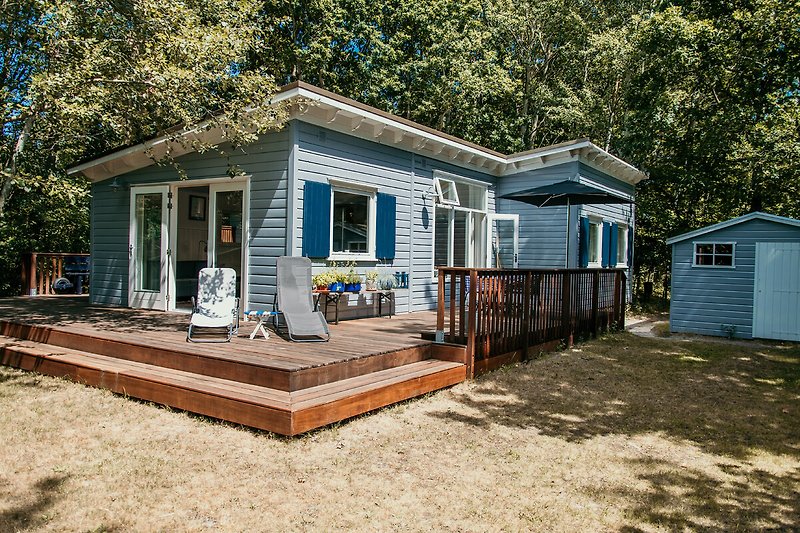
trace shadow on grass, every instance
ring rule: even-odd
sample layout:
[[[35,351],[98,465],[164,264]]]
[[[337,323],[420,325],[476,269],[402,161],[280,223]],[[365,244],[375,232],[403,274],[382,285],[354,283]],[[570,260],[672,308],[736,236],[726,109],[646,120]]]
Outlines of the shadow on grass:
[[[479,426],[491,423],[519,427],[536,427],[544,434],[573,442],[609,434],[635,435],[650,432],[663,432],[675,438],[689,440],[710,452],[742,458],[750,454],[754,448],[800,457],[800,426],[797,422],[800,393],[800,346],[745,346],[697,341],[677,342],[636,337],[623,333],[578,346],[574,349],[489,374],[476,380],[476,387],[456,398],[476,414],[441,412],[433,415]]]
[[[542,434],[576,444],[606,434],[628,436],[659,434],[673,441],[690,443],[708,453],[717,455],[720,470],[741,468],[728,463],[746,464],[759,450],[800,460],[800,346],[649,339],[621,333],[522,364],[505,368],[477,379],[471,388],[454,391],[455,400],[470,409],[434,412],[433,416],[479,427],[498,425],[513,428],[535,428]],[[617,491],[636,517],[672,530],[714,528],[720,522],[733,529],[786,528],[785,516],[797,517],[794,526],[800,523],[800,473],[796,470],[782,476],[762,471],[731,474],[733,479],[747,482],[725,483],[682,463],[670,464],[653,462],[639,481],[650,487],[647,491],[611,486],[602,490]]]
[[[17,505],[13,505],[8,509],[0,512],[0,531],[21,531],[38,528],[47,520],[47,511],[56,503],[61,486],[68,478],[67,474],[59,476],[49,476],[41,479],[34,484],[31,489],[32,495],[31,499]]]
[[[653,459],[644,459],[631,466],[640,470],[645,469],[650,473],[639,475],[639,481],[644,481],[648,488],[642,491],[624,487],[610,489],[625,502],[636,502],[629,510],[631,517],[675,531],[719,529],[726,530],[753,531],[766,529],[784,531],[794,530],[800,518],[800,499],[797,494],[800,483],[800,472],[794,471],[782,476],[757,469],[747,473],[744,478],[724,484],[719,480],[700,471]],[[642,531],[635,527],[627,526],[621,531]]]

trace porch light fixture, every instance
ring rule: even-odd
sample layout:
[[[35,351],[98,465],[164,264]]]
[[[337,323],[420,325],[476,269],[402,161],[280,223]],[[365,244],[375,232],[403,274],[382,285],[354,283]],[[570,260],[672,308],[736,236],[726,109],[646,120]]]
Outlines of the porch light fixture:
[[[118,177],[114,177],[112,181],[109,185],[109,188],[114,192],[119,192],[121,191],[126,187],[119,181]]]

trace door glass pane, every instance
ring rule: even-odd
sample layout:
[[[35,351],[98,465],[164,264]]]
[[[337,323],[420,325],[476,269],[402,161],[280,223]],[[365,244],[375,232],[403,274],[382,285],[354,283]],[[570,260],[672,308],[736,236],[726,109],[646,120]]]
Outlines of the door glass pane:
[[[136,215],[136,290],[145,291],[159,292],[161,287],[162,229],[162,193],[149,193],[147,194],[137,194],[135,203]]]
[[[496,268],[510,269],[514,267],[514,220],[495,220],[493,224],[492,233],[492,266]]]
[[[216,243],[214,251],[214,266],[220,268],[232,268],[236,271],[237,279],[237,296],[239,295],[241,275],[242,245],[243,199],[243,190],[216,192],[215,229]]]
[[[449,230],[449,222],[450,210],[437,207],[435,210],[435,226],[434,231],[435,235],[434,252],[434,266],[448,266]]]
[[[453,267],[467,267],[467,255],[469,243],[467,240],[467,221],[468,213],[461,211],[454,212],[454,223],[453,252]]]

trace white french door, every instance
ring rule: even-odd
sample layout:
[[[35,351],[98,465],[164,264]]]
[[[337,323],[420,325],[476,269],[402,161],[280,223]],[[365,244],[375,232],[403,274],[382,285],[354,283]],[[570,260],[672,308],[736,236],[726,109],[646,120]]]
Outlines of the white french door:
[[[209,215],[208,256],[207,263],[209,267],[222,268],[234,268],[237,278],[237,294],[242,300],[242,308],[247,305],[246,298],[246,262],[248,239],[248,222],[247,217],[248,193],[245,181],[211,184],[209,188]]]
[[[512,214],[488,214],[487,255],[486,263],[487,267],[505,269],[518,268],[519,222],[519,216]]]
[[[128,302],[130,307],[162,310],[166,310],[168,302],[170,276],[168,259],[170,251],[169,227],[171,203],[169,186],[132,187],[130,204],[129,267]]]

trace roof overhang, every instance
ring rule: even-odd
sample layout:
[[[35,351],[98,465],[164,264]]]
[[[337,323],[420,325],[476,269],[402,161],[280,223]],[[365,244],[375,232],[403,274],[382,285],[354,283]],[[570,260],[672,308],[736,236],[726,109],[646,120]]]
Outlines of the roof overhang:
[[[594,167],[626,183],[635,184],[646,178],[646,174],[596,146],[587,139],[583,139],[508,156],[391,114],[302,82],[296,82],[282,88],[271,100],[271,105],[286,104],[289,111],[288,120],[295,119],[381,144],[398,148],[423,156],[498,177],[536,169],[571,161],[579,161]],[[226,142],[226,136],[221,129],[206,122],[192,129],[163,135],[136,145],[122,149],[69,169],[68,174],[81,173],[92,181],[99,181],[149,166],[168,155],[175,158],[194,151],[201,144],[214,145]]]
[[[513,174],[573,161],[578,161],[602,171],[624,182],[634,185],[647,178],[647,174],[592,143],[589,139],[584,138],[507,156],[507,167],[504,175]]]
[[[697,237],[751,220],[758,219],[798,227],[800,227],[800,220],[779,216],[761,212],[753,212],[739,217],[708,226],[689,232],[666,239],[666,244],[670,245],[679,242]]]

